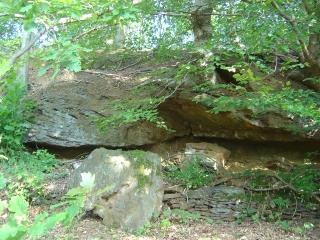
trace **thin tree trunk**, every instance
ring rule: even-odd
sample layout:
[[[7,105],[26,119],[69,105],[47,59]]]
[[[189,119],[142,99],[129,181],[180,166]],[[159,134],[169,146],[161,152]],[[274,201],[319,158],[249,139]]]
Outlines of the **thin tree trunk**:
[[[29,54],[30,50],[25,54],[22,65],[17,71],[16,82],[22,86],[25,90],[27,89],[29,74],[29,58],[30,58]],[[29,46],[32,41],[34,36],[33,32],[23,30],[22,39],[21,49],[25,49],[28,45]]]

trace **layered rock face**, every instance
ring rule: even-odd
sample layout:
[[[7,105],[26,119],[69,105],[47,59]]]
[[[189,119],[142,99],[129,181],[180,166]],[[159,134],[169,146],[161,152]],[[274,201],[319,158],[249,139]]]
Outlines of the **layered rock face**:
[[[160,106],[160,111],[168,120],[168,122],[174,121],[179,122],[181,126],[188,126],[191,135],[195,137],[217,138],[260,141],[281,141],[285,142],[300,141],[306,141],[313,140],[320,141],[320,134],[309,135],[304,133],[294,134],[286,130],[288,126],[294,124],[292,120],[279,114],[270,112],[270,113],[254,118],[249,114],[242,111],[227,112],[216,114],[210,113],[206,107],[193,101],[191,97],[185,96],[178,96],[168,100]]]
[[[57,81],[52,83],[31,95],[32,99],[36,100],[37,104],[37,111],[35,114],[35,121],[25,139],[25,143],[34,143],[40,145],[47,145],[65,147],[99,146],[114,147],[121,147],[140,146],[160,142],[172,137],[172,133],[160,128],[148,122],[142,122],[126,124],[103,131],[98,131],[95,121],[98,117],[112,116],[113,110],[106,105],[111,101],[129,93],[124,86],[119,87],[120,82],[113,79],[107,80],[91,74],[79,74],[78,76],[74,76],[66,81]]]
[[[160,213],[162,205],[163,191],[164,193],[163,184],[160,175],[160,157],[152,152],[135,151],[109,150],[100,148],[93,151],[87,158],[75,171],[71,176],[70,187],[78,187],[81,181],[81,173],[87,173],[89,172],[95,176],[95,186],[85,207],[87,211],[91,210],[103,219],[103,223],[110,227],[119,227],[125,230],[133,231],[141,227],[154,216]]]
[[[178,137],[183,137],[187,136],[262,141],[281,141],[285,142],[298,141],[320,140],[320,134],[315,135],[299,134],[293,134],[284,129],[294,122],[290,119],[275,113],[270,113],[254,118],[243,111],[228,112],[216,114],[210,113],[206,107],[193,101],[192,92],[174,94],[158,107],[159,114],[165,121],[169,130],[158,127],[154,124],[144,121],[139,121],[132,123],[126,123],[108,128],[104,133],[98,130],[95,122],[96,118],[113,117],[114,111],[112,104],[114,100],[121,99],[125,96],[133,101],[142,97],[136,96],[130,92],[133,83],[128,80],[122,80],[85,73],[80,73],[67,80],[54,82],[30,96],[37,101],[37,111],[35,115],[35,120],[25,140],[26,143],[41,145],[49,145],[63,147],[101,146],[108,147],[134,147],[154,144]],[[144,96],[149,96],[147,91]]]

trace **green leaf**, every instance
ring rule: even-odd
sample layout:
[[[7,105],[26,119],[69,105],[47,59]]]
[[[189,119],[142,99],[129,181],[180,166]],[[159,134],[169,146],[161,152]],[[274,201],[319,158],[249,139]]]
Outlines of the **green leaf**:
[[[18,11],[21,12],[23,12],[21,13],[28,12],[31,8],[32,10],[33,5],[32,4],[28,4],[30,5],[27,5],[23,7]]]
[[[28,232],[29,235],[33,237],[37,237],[41,236],[45,234],[51,229],[53,229],[56,225],[57,223],[61,222],[65,219],[66,215],[65,211],[60,213],[54,214],[48,217],[48,214],[46,213],[37,217],[35,220],[35,222],[31,227]]]
[[[38,77],[40,77],[46,74],[48,70],[49,70],[51,66],[50,65],[46,65],[48,66],[42,67],[38,70]]]
[[[60,72],[61,70],[60,71],[60,66],[57,66],[54,71],[54,72],[50,78],[52,80],[54,80]]]
[[[15,128],[11,125],[6,125],[5,124],[4,129],[8,131],[13,131]]]
[[[32,236],[39,236],[43,235],[44,231],[43,221],[48,217],[48,213],[46,212],[39,214],[35,217],[34,223],[30,228],[28,232],[29,235]]]
[[[3,225],[0,229],[0,235],[2,240],[7,240],[11,239],[15,240],[19,239],[14,237],[16,236],[18,232],[18,228],[14,226],[11,226],[7,224]]]
[[[10,212],[15,213],[16,216],[26,216],[28,212],[28,202],[21,196],[15,196],[11,198],[9,202],[9,206],[8,208]]]

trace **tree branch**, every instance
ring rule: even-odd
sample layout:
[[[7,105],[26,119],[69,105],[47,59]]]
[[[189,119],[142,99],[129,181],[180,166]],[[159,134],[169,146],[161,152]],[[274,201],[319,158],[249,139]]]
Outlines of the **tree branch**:
[[[21,14],[15,13],[17,14],[13,14],[12,17],[18,19],[25,19],[25,16]],[[3,13],[5,14],[0,14],[0,17],[6,17],[11,16],[11,14],[7,14]]]
[[[151,15],[162,15],[176,17],[189,17],[193,14],[195,14],[201,16],[242,16],[238,14],[228,14],[212,13],[208,13],[190,12],[175,12],[159,11],[161,12],[156,12]]]
[[[282,190],[288,188],[288,186],[286,185],[282,186],[275,187],[265,188],[256,188],[244,187],[246,190],[254,192],[266,192],[275,191]]]
[[[97,31],[107,27],[110,27],[110,25],[99,25],[101,26],[97,26],[90,29],[86,31],[79,34],[72,39],[72,42],[76,41],[83,37],[84,36],[89,34],[95,31]]]
[[[303,191],[299,190],[289,183],[287,182],[278,175],[276,174],[274,174],[273,177],[274,177],[278,180],[284,184],[290,189],[295,192],[299,194],[303,194]],[[318,197],[316,193],[312,192],[311,195],[314,199],[320,203],[320,197]]]
[[[37,36],[36,36],[24,47],[20,49],[13,54],[8,61],[7,65],[6,66],[6,71],[0,76],[0,80],[2,80],[3,77],[7,71],[11,69],[13,65],[17,62],[17,60],[25,54],[30,51],[30,50],[34,45],[40,38],[42,36],[46,33],[48,29],[46,28],[45,28],[40,32],[39,32]]]
[[[276,10],[281,17],[285,19],[291,26],[294,32],[296,33],[298,41],[302,50],[304,57],[309,60],[309,61],[313,59],[308,49],[307,45],[304,41],[302,37],[301,37],[302,35],[299,29],[298,28],[297,23],[294,18],[288,15],[283,11],[282,11],[280,7],[276,1],[272,1],[271,4]]]
[[[30,43],[23,48],[19,50],[10,58],[8,62],[9,66],[11,66],[16,63],[17,60],[26,53],[33,47],[37,40],[39,40],[47,31],[46,27],[44,30],[43,30],[36,36],[30,41]]]
[[[91,74],[104,75],[102,76],[113,77],[123,79],[127,78],[123,76],[118,74],[108,73],[100,71],[90,70],[82,70],[79,72],[82,72]]]
[[[308,0],[303,0],[302,2],[303,6],[305,9],[308,15],[311,15],[313,11],[312,12],[312,8],[307,1]]]

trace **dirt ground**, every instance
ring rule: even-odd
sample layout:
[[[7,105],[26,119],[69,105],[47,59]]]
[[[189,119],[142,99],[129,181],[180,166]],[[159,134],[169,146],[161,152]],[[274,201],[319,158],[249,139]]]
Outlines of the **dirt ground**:
[[[145,229],[139,233],[131,234],[118,230],[111,230],[106,228],[99,219],[90,218],[86,218],[76,224],[72,230],[68,232],[57,229],[53,232],[45,239],[63,239],[96,240],[108,240],[110,239],[119,240],[182,240],[261,240],[316,240],[320,239],[319,222],[313,231],[305,234],[300,234],[292,232],[286,232],[274,224],[263,222],[244,222],[240,224],[234,223],[226,223],[226,222],[210,224],[204,221],[192,222],[187,224],[173,223],[166,229],[161,229],[159,223],[153,223],[150,228]]]
[[[123,231],[114,229],[109,229],[104,226],[101,219],[89,214],[88,214],[75,224],[70,230],[66,230],[62,227],[58,227],[43,239],[50,240],[112,240],[188,240],[288,240],[320,240],[320,219],[295,219],[291,224],[292,227],[290,231],[286,231],[280,228],[276,223],[272,223],[261,221],[255,222],[250,219],[246,219],[239,223],[235,222],[210,222],[203,220],[191,220],[186,223],[181,223],[179,219],[171,218],[169,225],[163,226],[160,219],[156,219],[149,225],[134,233],[127,233]],[[66,178],[56,179],[51,185],[53,191],[52,195],[62,195],[66,190]],[[307,222],[313,223],[314,228],[302,234],[296,232],[297,226],[302,226]],[[70,160],[64,162],[62,168],[70,174],[75,164],[78,164],[82,161],[74,161]],[[48,207],[48,205],[33,208],[33,215],[35,215]],[[57,191],[63,191],[58,193]]]

